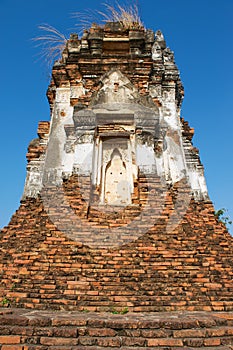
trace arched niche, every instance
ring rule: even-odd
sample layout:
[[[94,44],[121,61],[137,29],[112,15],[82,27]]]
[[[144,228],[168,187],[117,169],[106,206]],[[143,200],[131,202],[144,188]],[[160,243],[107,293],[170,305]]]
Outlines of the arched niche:
[[[111,155],[111,159],[108,163],[106,167],[104,179],[104,200],[105,204],[116,205],[127,205],[131,203],[131,198],[130,183],[127,172],[126,165],[122,158],[122,154],[118,148],[114,148]]]

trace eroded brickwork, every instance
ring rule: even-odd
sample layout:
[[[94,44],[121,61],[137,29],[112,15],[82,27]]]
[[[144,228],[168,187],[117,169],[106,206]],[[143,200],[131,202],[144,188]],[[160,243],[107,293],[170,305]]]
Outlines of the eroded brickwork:
[[[40,158],[42,154],[45,154],[47,141],[50,127],[50,122],[46,121],[43,121],[39,122],[37,133],[39,137],[31,141],[28,147],[28,152],[26,156],[29,163],[33,160],[36,159]]]
[[[98,212],[98,207],[88,207],[79,190],[79,182],[76,176],[64,182],[64,192],[60,192],[57,188],[46,189],[47,193],[55,201],[51,209],[56,211],[52,223],[41,198],[25,200],[1,235],[1,285],[0,290],[2,300],[9,300],[9,304],[27,308],[105,311],[109,311],[113,308],[120,309],[127,307],[132,311],[140,312],[184,310],[228,311],[233,310],[233,261],[232,238],[222,224],[218,222],[214,214],[214,209],[211,202],[196,202],[192,199],[181,221],[170,231],[169,220],[174,212],[174,207],[178,191],[187,191],[187,184],[183,183],[176,188],[167,191],[165,197],[152,203],[148,214],[155,224],[148,228],[148,216],[143,216],[143,200],[147,208],[150,189],[143,176],[141,181],[140,206],[126,207],[117,212]],[[122,238],[122,246],[117,240],[112,247],[115,237],[110,234],[116,226],[124,228],[126,239]],[[66,229],[70,218],[65,206],[73,210],[73,219],[80,218],[73,227],[73,232]],[[57,228],[64,213],[66,220],[63,224],[63,232]],[[103,233],[107,229],[111,239],[103,243]],[[154,181],[154,190],[159,191],[160,182]],[[146,232],[138,236],[134,233],[139,230],[143,231],[146,226]],[[158,208],[164,199],[163,209],[160,214]],[[182,213],[182,203],[178,204]]]

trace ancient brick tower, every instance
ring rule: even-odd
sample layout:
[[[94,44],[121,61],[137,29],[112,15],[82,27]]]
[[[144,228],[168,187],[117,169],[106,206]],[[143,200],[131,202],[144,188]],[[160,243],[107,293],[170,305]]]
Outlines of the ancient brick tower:
[[[1,298],[16,306],[28,308],[105,311],[127,307],[132,311],[162,311],[185,310],[228,311],[233,310],[233,241],[226,229],[215,217],[213,205],[208,197],[203,170],[197,150],[192,144],[193,130],[180,116],[183,89],[173,54],[167,46],[161,32],[154,33],[144,28],[125,29],[118,23],[109,23],[102,27],[93,25],[81,38],[72,33],[63,52],[61,61],[54,63],[48,97],[51,109],[51,122],[39,122],[38,137],[30,143],[27,156],[28,162],[26,183],[21,205],[1,234],[1,281],[0,288]]]

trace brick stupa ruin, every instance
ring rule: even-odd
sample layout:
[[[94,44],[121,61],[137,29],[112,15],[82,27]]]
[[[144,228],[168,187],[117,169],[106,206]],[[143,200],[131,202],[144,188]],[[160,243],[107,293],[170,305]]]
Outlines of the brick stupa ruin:
[[[27,156],[28,162],[26,183],[20,206],[9,223],[1,232],[1,253],[0,258],[1,276],[0,293],[2,302],[20,308],[79,311],[86,310],[98,312],[125,309],[133,312],[212,311],[233,311],[233,240],[223,224],[217,220],[212,203],[208,196],[203,169],[197,148],[192,145],[194,130],[179,116],[184,92],[172,51],[166,45],[163,35],[144,28],[124,28],[118,23],[111,22],[102,27],[94,25],[79,38],[75,33],[71,35],[59,61],[54,64],[51,81],[47,94],[51,110],[51,121],[39,122],[38,137],[30,143]]]

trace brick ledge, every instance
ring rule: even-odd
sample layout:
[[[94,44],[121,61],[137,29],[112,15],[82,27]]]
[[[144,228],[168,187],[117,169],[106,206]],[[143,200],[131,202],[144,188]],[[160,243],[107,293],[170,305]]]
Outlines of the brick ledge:
[[[8,309],[0,308],[0,350],[12,349],[23,350],[53,350],[102,349],[158,349],[162,350],[201,349],[208,350],[212,349],[227,350],[233,349],[233,312],[193,312],[149,313],[128,313],[124,315],[105,313],[62,311],[43,311],[24,309]]]

